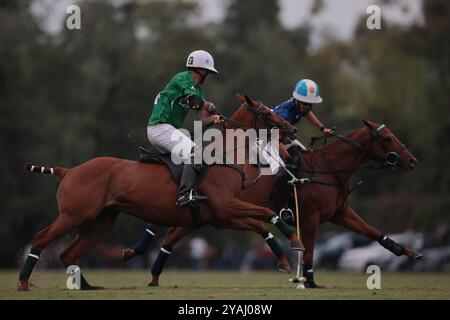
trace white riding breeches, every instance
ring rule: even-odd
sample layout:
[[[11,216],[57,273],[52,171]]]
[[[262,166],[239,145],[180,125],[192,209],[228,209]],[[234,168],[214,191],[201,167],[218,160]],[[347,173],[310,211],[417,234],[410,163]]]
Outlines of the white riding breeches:
[[[161,152],[170,152],[172,155],[172,160],[175,162],[176,157],[184,162],[191,158],[192,153],[192,149],[196,146],[194,142],[179,130],[170,124],[164,124],[159,124],[152,126],[147,126],[147,132],[148,138],[150,143]]]

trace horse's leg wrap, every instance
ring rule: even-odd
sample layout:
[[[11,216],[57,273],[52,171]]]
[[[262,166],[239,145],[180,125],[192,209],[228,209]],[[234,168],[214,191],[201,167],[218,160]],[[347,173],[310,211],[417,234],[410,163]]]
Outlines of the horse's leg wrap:
[[[276,256],[279,259],[284,256],[284,251],[280,244],[279,243],[270,232],[268,232],[262,235],[265,240],[267,244],[271,249],[272,251]]]
[[[404,254],[404,247],[401,245],[397,243],[388,237],[382,234],[381,233],[378,239],[379,244],[393,253],[397,256],[400,256]]]
[[[281,219],[275,214],[272,214],[274,215],[270,218],[270,222],[276,226],[280,231],[282,234],[288,238],[292,238],[290,237],[294,234],[294,230],[285,222]]]
[[[158,275],[158,277],[161,273],[167,260],[171,253],[171,248],[168,248],[162,247],[160,252],[155,262],[154,263],[151,271],[152,275]]]
[[[135,246],[134,251],[136,254],[140,255],[144,254],[155,235],[155,232],[148,226],[145,231],[139,243]]]
[[[303,264],[302,268],[303,270],[303,277],[307,279],[306,280],[305,287],[310,288],[315,288],[316,286],[314,279],[314,275],[312,266],[310,265]]]
[[[26,260],[21,270],[19,277],[19,279],[29,279],[30,276],[36,263],[39,259],[40,254],[42,250],[36,247],[32,247]]]

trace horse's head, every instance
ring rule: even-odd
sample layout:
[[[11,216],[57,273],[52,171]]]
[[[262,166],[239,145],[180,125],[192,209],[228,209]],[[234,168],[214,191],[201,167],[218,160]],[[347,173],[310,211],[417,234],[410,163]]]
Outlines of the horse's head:
[[[406,147],[384,124],[382,125],[377,124],[370,121],[363,120],[363,122],[369,131],[373,140],[372,153],[373,151],[374,158],[380,162],[384,162],[385,166],[390,169],[395,169],[401,167],[406,170],[413,170],[418,160],[413,155]]]
[[[260,129],[265,129],[269,130],[275,128],[279,129],[282,136],[284,137],[285,135],[291,139],[294,139],[297,132],[297,128],[273,112],[259,101],[255,101],[246,95],[242,96],[239,94],[235,94],[241,103],[241,105],[237,112],[233,116],[234,120],[249,128]]]

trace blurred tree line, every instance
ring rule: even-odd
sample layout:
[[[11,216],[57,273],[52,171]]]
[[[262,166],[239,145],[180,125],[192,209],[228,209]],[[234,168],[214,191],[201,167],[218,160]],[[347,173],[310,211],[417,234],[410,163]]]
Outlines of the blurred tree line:
[[[194,1],[80,1],[82,29],[71,31],[64,28],[54,35],[45,31],[40,20],[31,10],[32,0],[0,0],[0,198],[2,205],[0,232],[0,266],[13,266],[18,253],[37,231],[52,222],[57,214],[55,195],[57,184],[56,178],[32,176],[24,171],[23,164],[28,161],[72,167],[94,157],[107,155],[133,159],[137,158],[136,145],[126,136],[129,132],[142,144],[146,143],[146,124],[151,111],[154,98],[174,73],[184,69],[185,58],[190,51],[201,48],[213,52],[220,74],[204,84],[208,99],[216,102],[223,113],[230,114],[238,107],[234,92],[246,93],[271,107],[289,98],[296,80],[309,77],[319,83],[324,102],[314,109],[327,125],[336,125],[342,134],[362,126],[361,118],[387,124],[419,159],[418,169],[408,173],[365,173],[368,182],[351,196],[355,206],[368,221],[388,232],[398,232],[407,228],[430,229],[449,221],[450,201],[450,171],[446,162],[450,157],[450,117],[449,40],[450,3],[445,0],[423,0],[424,23],[405,26],[383,21],[382,31],[367,30],[363,14],[351,42],[338,41],[332,37],[318,49],[309,50],[312,27],[308,20],[294,29],[286,29],[279,19],[280,6],[276,0],[245,1],[229,0],[225,20],[220,23],[199,23],[200,7]],[[142,230],[142,222],[122,217],[118,222],[110,241],[130,243],[137,240]],[[220,245],[227,241],[227,232],[206,230],[204,234]],[[307,125],[300,125],[300,139],[307,144],[310,136],[319,134]],[[323,6],[322,1],[316,1],[310,15],[318,14]]]

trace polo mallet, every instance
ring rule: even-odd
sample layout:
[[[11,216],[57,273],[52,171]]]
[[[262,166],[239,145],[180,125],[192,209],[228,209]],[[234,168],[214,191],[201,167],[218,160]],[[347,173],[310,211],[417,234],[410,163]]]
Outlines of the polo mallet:
[[[290,280],[288,281],[295,283],[300,283],[297,285],[297,289],[305,289],[304,283],[307,279],[304,277],[300,277],[301,264],[303,252],[303,251],[298,250],[297,269],[297,273],[295,278],[288,279]],[[299,217],[300,219],[298,200],[297,192],[296,183],[298,179],[294,179],[289,182],[290,183],[291,183],[293,187],[295,203],[296,213],[296,226],[297,236],[301,241],[300,222]]]
[[[305,178],[299,179],[290,171],[268,151],[265,150],[281,167],[292,179],[288,182],[293,185],[295,203],[296,209],[296,217],[297,237],[301,242],[300,226],[299,209],[298,202],[296,183],[306,184],[311,182],[309,178]],[[303,252],[300,250],[298,251],[297,268],[297,274],[295,278],[288,279],[289,281],[294,283],[298,283],[297,289],[305,289],[304,283],[307,279],[304,277],[300,277],[300,273],[302,256]]]

